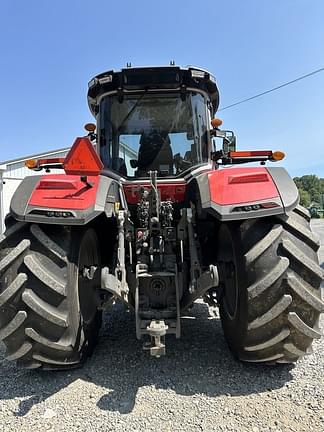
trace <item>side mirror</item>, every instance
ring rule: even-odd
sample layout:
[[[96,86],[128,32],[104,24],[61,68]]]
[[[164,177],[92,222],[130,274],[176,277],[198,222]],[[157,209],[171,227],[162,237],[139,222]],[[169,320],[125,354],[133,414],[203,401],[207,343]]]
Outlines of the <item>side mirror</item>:
[[[136,168],[138,167],[138,161],[135,159],[131,159],[130,162],[130,166],[135,169]]]
[[[218,146],[216,145],[216,141],[217,139],[222,140],[222,150],[224,154],[228,154],[229,152],[237,150],[236,149],[236,137],[233,132],[234,131],[226,130],[214,129],[212,130],[211,131],[211,136],[214,138],[213,143],[214,147],[214,151],[216,151]]]
[[[224,153],[228,153],[232,151],[236,151],[236,137],[232,131],[225,131],[225,135],[223,138],[223,149]]]

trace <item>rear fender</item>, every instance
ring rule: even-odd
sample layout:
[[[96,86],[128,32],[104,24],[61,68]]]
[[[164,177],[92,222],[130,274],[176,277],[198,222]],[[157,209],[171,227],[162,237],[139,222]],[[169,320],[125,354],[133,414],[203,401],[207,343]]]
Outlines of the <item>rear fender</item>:
[[[248,168],[229,168],[212,171],[199,175],[196,179],[199,191],[201,206],[201,210],[205,211],[212,214],[222,221],[240,220],[250,218],[256,218],[279,214],[284,214],[294,209],[299,204],[299,196],[297,188],[292,179],[284,168],[246,167]]]
[[[108,218],[113,216],[120,208],[125,208],[125,200],[123,197],[123,191],[118,180],[102,175],[88,176],[86,182],[81,180],[79,175],[54,174],[52,175],[26,177],[17,189],[12,198],[10,208],[11,213],[16,220],[31,222],[53,224],[76,225],[85,225],[104,212]]]

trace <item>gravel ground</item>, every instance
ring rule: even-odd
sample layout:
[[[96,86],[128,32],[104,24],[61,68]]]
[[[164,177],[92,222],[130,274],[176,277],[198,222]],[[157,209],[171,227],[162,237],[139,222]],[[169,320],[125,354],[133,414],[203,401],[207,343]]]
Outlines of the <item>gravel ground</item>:
[[[4,347],[0,345],[0,431],[133,431],[246,431],[250,432],[267,431],[324,431],[324,340],[314,343],[314,354],[302,360],[295,366],[259,366],[239,363],[232,358],[225,343],[219,319],[211,314],[206,305],[198,303],[187,318],[183,318],[182,337],[178,342],[171,337],[167,342],[167,356],[160,359],[154,359],[141,350],[141,343],[135,339],[135,328],[133,316],[120,308],[111,315],[106,315],[99,346],[94,355],[83,368],[70,372],[41,372],[18,370],[14,364],[4,360]],[[324,221],[315,220],[312,228],[319,233],[324,244]],[[322,263],[324,259],[324,245],[320,252]]]

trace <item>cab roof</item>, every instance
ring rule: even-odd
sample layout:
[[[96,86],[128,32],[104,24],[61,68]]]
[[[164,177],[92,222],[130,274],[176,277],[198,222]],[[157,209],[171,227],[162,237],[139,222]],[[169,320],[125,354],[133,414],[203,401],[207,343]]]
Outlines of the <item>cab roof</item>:
[[[160,89],[165,91],[179,89],[184,91],[187,88],[194,88],[203,91],[208,94],[215,113],[219,105],[219,94],[215,79],[212,74],[205,70],[197,67],[182,68],[178,66],[169,66],[128,67],[117,71],[110,70],[97,75],[88,83],[88,104],[93,115],[97,114],[99,109],[98,104],[99,97],[105,93],[117,91],[121,94],[125,91],[155,90]]]

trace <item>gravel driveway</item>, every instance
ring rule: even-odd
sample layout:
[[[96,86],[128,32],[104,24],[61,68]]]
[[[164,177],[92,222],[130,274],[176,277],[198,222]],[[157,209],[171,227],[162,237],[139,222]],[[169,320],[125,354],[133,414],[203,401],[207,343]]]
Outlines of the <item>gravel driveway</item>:
[[[324,340],[314,344],[314,354],[300,361],[297,366],[259,366],[239,363],[233,359],[227,348],[218,317],[212,315],[205,304],[198,303],[182,324],[182,338],[177,341],[171,337],[167,342],[167,356],[159,359],[150,358],[147,352],[142,351],[140,342],[135,339],[135,328],[133,316],[122,309],[114,311],[112,316],[106,315],[99,345],[93,356],[83,368],[70,372],[40,372],[20,370],[13,364],[4,360],[4,346],[0,345],[0,431],[161,431],[246,431],[250,432],[267,431],[324,431]],[[324,244],[324,221],[315,220],[312,228],[319,233]],[[321,250],[321,260],[324,261],[324,246]]]

